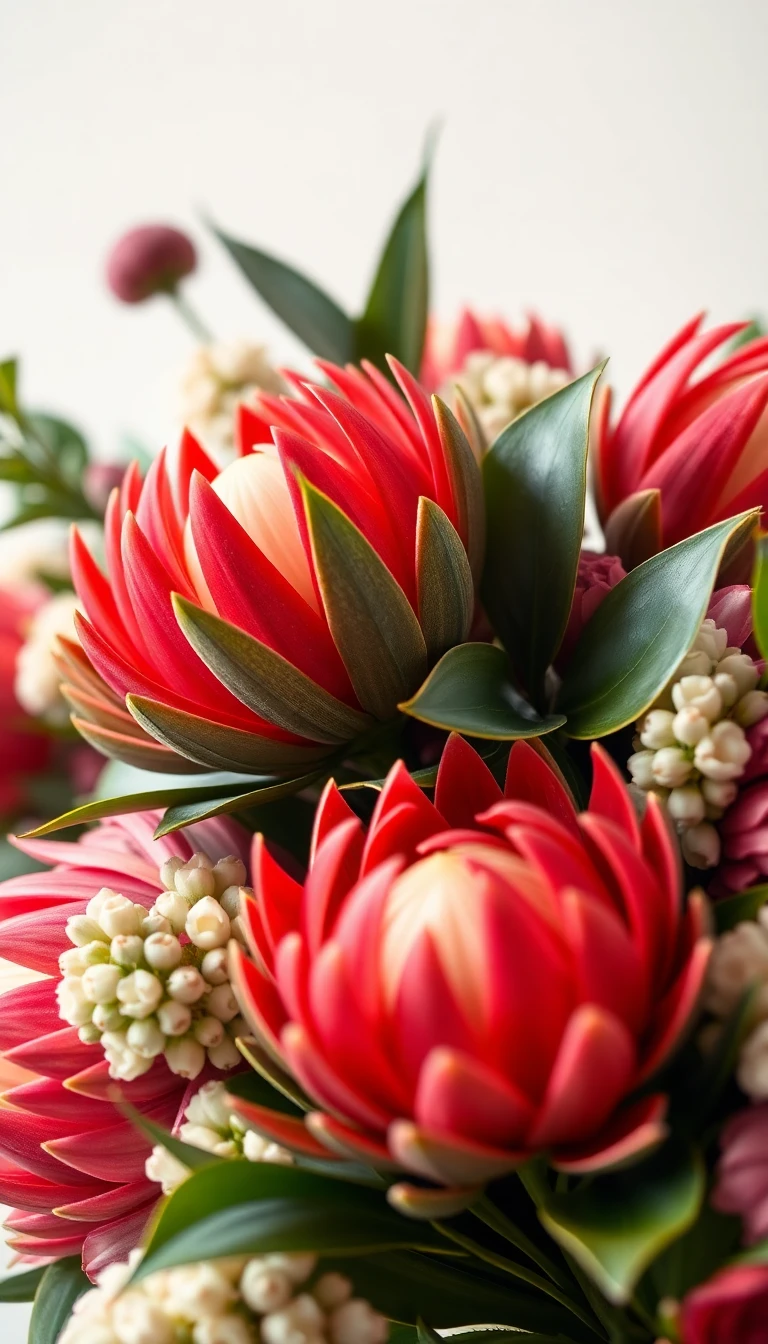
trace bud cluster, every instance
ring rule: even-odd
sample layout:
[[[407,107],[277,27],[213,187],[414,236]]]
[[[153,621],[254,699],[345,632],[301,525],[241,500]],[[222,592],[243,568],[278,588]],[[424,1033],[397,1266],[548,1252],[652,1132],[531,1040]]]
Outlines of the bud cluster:
[[[736,1077],[741,1089],[755,1101],[768,1100],[768,903],[754,921],[745,921],[718,937],[710,962],[704,1005],[720,1021],[726,1021],[739,1006],[749,990],[753,991],[750,1003],[750,1029],[740,1048]],[[718,1036],[720,1032],[716,1029],[709,1035]]]
[[[634,785],[646,791],[653,791],[666,798],[668,810],[680,834],[684,857],[693,867],[706,868],[716,865],[720,856],[720,838],[713,824],[738,795],[738,780],[744,772],[752,752],[745,731],[768,715],[768,694],[758,689],[759,669],[751,657],[736,647],[728,647],[727,634],[710,618],[702,622],[697,638],[660,698],[639,723],[634,752],[627,763]]]
[[[200,345],[194,352],[187,366],[181,385],[180,413],[184,424],[190,428],[210,451],[231,450],[234,444],[236,410],[239,403],[251,401],[254,393],[260,390],[279,395],[286,390],[283,380],[270,363],[264,347],[241,340]]]
[[[488,350],[477,350],[469,354],[461,371],[451,379],[451,384],[460,387],[473,407],[490,444],[507,424],[525,411],[571,382],[573,377],[565,370],[553,368],[543,360],[530,363],[512,356],[497,356]],[[452,388],[447,389],[449,401]]]
[[[201,1086],[185,1108],[185,1122],[180,1126],[179,1137],[185,1143],[224,1158],[243,1157],[247,1160],[291,1164],[293,1160],[290,1154],[278,1144],[265,1139],[255,1131],[249,1128],[240,1117],[232,1113],[226,1101],[226,1085],[219,1081],[209,1081]],[[161,1145],[156,1145],[146,1161],[145,1170],[148,1179],[160,1183],[164,1194],[170,1194],[189,1174],[189,1169]]]
[[[200,1262],[152,1274],[138,1284],[127,1286],[143,1254],[136,1249],[127,1262],[110,1266],[97,1277],[97,1285],[78,1299],[58,1344],[178,1344],[178,1340],[199,1344],[385,1344],[389,1323],[365,1299],[353,1297],[351,1280],[333,1271],[316,1277],[317,1257],[311,1254],[274,1254]]]
[[[69,918],[66,931],[72,946],[59,959],[62,978],[56,989],[61,1018],[79,1029],[80,1040],[88,1044],[102,1043],[112,1077],[130,1082],[151,1068],[156,1057],[163,1056],[172,1073],[191,1079],[197,1077],[207,1061],[225,1071],[241,1062],[234,1037],[247,1033],[228,978],[227,943],[231,937],[241,938],[239,910],[246,870],[241,860],[231,855],[214,863],[202,852],[185,862],[175,856],[164,863],[159,874],[165,888],[149,910],[109,888],[102,888],[88,903],[85,914]]]

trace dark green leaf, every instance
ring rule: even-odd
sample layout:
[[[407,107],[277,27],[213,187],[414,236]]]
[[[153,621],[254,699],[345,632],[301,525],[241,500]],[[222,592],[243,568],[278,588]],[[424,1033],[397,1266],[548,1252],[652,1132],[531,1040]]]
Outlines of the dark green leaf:
[[[19,409],[17,397],[17,387],[18,361],[13,357],[0,362],[0,413],[7,415],[14,419],[18,419]]]
[[[260,1106],[265,1106],[281,1113],[300,1118],[305,1114],[306,1108],[297,1104],[284,1090],[280,1089],[260,1072],[254,1070],[236,1074],[226,1080],[227,1094],[236,1099],[242,1099]]]
[[[30,427],[37,440],[42,440],[60,468],[68,479],[74,483],[79,483],[81,473],[88,460],[88,451],[86,442],[79,430],[57,417],[37,412],[25,417],[25,427]]]
[[[247,279],[265,302],[314,354],[342,365],[354,358],[355,329],[352,321],[333,299],[308,278],[285,263],[214,228],[214,232]]]
[[[219,770],[288,775],[328,754],[327,748],[283,742],[180,710],[140,695],[128,694],[125,705],[139,725],[156,740],[196,763]]]
[[[758,536],[756,545],[755,566],[752,579],[753,589],[753,615],[754,635],[762,658],[768,658],[768,532]]]
[[[55,1344],[70,1315],[74,1303],[91,1285],[82,1269],[80,1255],[62,1259],[48,1266],[42,1277],[34,1299],[27,1344]]]
[[[16,1303],[29,1302],[34,1299],[38,1286],[47,1269],[46,1265],[41,1266],[9,1277],[0,1282],[0,1303]]]
[[[398,702],[413,691],[426,671],[426,647],[420,626],[405,594],[366,538],[336,505],[304,479],[300,481],[315,568],[330,629],[361,706],[382,721],[394,716]]]
[[[472,573],[461,539],[444,511],[434,502],[423,497],[419,501],[416,544],[418,608],[419,620],[425,639],[429,660],[433,661],[453,646],[462,643],[469,635],[474,607],[474,587]]]
[[[741,1219],[725,1216],[715,1211],[707,1200],[703,1206],[698,1218],[685,1234],[670,1245],[653,1263],[646,1276],[653,1288],[654,1302],[664,1297],[680,1300],[690,1289],[706,1280],[720,1268],[738,1248],[741,1240]]]
[[[747,889],[734,895],[713,902],[712,909],[716,930],[719,935],[742,922],[754,920],[768,899],[768,885],[759,885]]]
[[[619,1304],[628,1302],[639,1278],[659,1253],[690,1227],[698,1215],[705,1194],[706,1176],[700,1158],[678,1141],[670,1141],[645,1160],[626,1169],[595,1177],[569,1194],[552,1194],[538,1213],[545,1228],[565,1251],[573,1256],[611,1302]]]
[[[210,784],[173,788],[165,787],[108,798],[100,798],[77,807],[25,834],[31,838],[37,838],[68,827],[113,816],[159,808],[168,808],[179,803],[197,804],[240,795],[246,787],[250,794],[253,790],[254,778],[219,774],[210,776]],[[271,777],[265,777],[264,786],[269,787],[277,782]]]
[[[752,512],[721,522],[665,550],[637,567],[607,595],[582,633],[564,677],[557,706],[568,717],[567,733],[576,738],[600,738],[638,719],[660,694],[692,643],[705,614],[716,575],[730,542],[750,533],[757,515]]]
[[[530,694],[539,698],[545,672],[563,639],[573,599],[584,523],[589,416],[596,382],[603,370],[601,366],[531,408],[503,430],[483,460],[487,517],[486,559],[482,589],[484,603],[496,631],[515,662]]]
[[[0,457],[0,480],[16,484],[26,484],[35,480],[34,472],[26,458],[18,454]]]
[[[386,355],[393,355],[417,376],[420,368],[428,314],[429,282],[426,228],[426,192],[430,153],[428,148],[424,169],[415,187],[399,210],[384,247],[363,313],[355,325],[355,353],[357,361],[366,357],[387,372]]]
[[[566,721],[563,715],[540,716],[524,699],[510,682],[508,656],[497,646],[480,643],[469,643],[455,647],[446,653],[413,697],[399,706],[402,711],[432,726],[470,736],[507,740],[542,736],[563,725]]]
[[[281,799],[288,798],[324,778],[325,772],[314,772],[290,779],[272,782],[254,790],[232,792],[212,800],[182,803],[169,807],[155,831],[155,838],[159,838],[181,828],[218,815],[244,812],[251,808],[260,808]]]

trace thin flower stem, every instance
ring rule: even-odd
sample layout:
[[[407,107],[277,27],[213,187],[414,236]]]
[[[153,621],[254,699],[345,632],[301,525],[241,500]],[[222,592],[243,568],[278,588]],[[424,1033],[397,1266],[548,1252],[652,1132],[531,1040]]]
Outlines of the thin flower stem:
[[[526,1255],[556,1283],[567,1292],[572,1287],[570,1280],[544,1252],[518,1227],[507,1218],[493,1203],[487,1196],[483,1196],[479,1201],[470,1207],[470,1211],[485,1224]]]
[[[181,318],[196,339],[204,343],[210,343],[213,339],[211,331],[200,317],[184,295],[179,287],[168,290],[168,294]]]
[[[431,1225],[444,1236],[484,1262],[525,1282],[556,1301],[579,1319],[600,1339],[607,1338],[596,1327],[595,1319],[579,1304],[574,1301],[569,1295],[540,1275],[506,1258],[495,1253],[444,1223],[436,1221]]]

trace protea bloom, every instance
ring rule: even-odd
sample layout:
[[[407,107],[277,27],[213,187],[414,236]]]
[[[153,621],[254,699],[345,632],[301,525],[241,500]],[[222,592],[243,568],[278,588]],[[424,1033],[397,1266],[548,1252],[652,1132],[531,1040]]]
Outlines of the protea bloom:
[[[0,996],[0,1045],[6,1062],[27,1070],[31,1079],[7,1091],[0,1114],[0,1200],[14,1208],[7,1222],[12,1247],[25,1257],[51,1259],[82,1252],[84,1265],[91,1273],[135,1247],[158,1195],[158,1187],[145,1176],[144,1163],[153,1146],[106,1099],[112,1081],[102,1045],[83,1043],[79,1029],[62,1021],[57,987],[61,984],[59,957],[72,947],[65,928],[70,917],[83,916],[88,902],[106,885],[140,906],[151,907],[164,885],[159,870],[167,860],[188,861],[197,849],[213,859],[244,852],[245,833],[232,821],[209,821],[156,842],[152,837],[158,814],[144,813],[103,822],[75,843],[41,841],[20,843],[27,853],[55,867],[0,883],[0,956],[26,971],[24,982]],[[174,1126],[187,1088],[187,1080],[171,1072],[161,1057],[140,1078],[119,1084],[127,1100],[166,1129]]]
[[[36,586],[28,585],[12,589],[7,586],[0,590],[0,736],[3,770],[0,779],[0,817],[18,816],[20,810],[29,803],[28,779],[49,766],[52,756],[52,741],[27,716],[18,701],[15,688],[17,659],[24,643],[27,629],[45,596],[44,591]]]
[[[424,386],[437,389],[462,371],[469,355],[485,351],[496,357],[511,357],[531,366],[540,362],[551,368],[570,372],[572,368],[570,354],[563,334],[558,328],[544,324],[536,315],[531,315],[522,329],[516,330],[500,319],[482,318],[466,307],[455,323],[443,326],[433,320],[429,323],[420,376]]]
[[[398,763],[387,778],[367,832],[331,782],[318,810],[309,872],[303,886],[280,868],[259,836],[252,855],[254,894],[244,914],[253,959],[232,947],[232,978],[241,1007],[269,1054],[283,1062],[319,1108],[306,1121],[318,1143],[376,1165],[404,1168],[444,1185],[465,1187],[486,1181],[542,1151],[565,1169],[588,1170],[623,1159],[663,1134],[664,1098],[656,1093],[633,1099],[677,1042],[696,1003],[710,948],[697,895],[684,908],[676,846],[654,797],[640,825],[617,771],[601,748],[593,746],[594,782],[589,809],[579,817],[561,780],[533,747],[520,742],[512,749],[504,795],[477,753],[455,736],[444,750],[432,803]],[[302,1122],[252,1114],[247,1116],[278,1142],[305,1144]]]
[[[598,504],[610,547],[629,563],[638,520],[659,492],[660,524],[638,558],[679,541],[712,524],[744,510],[768,505],[768,338],[753,339],[726,356],[709,373],[699,374],[703,362],[747,325],[735,322],[701,332],[702,315],[684,326],[661,352],[637,384],[616,424],[610,427],[610,393],[603,398],[596,424],[595,447]],[[649,519],[644,526],[651,531],[656,527]]]
[[[726,1267],[705,1283],[691,1291],[683,1302],[679,1322],[681,1344],[762,1344],[766,1337],[766,1320],[768,1316],[768,1265],[749,1264]]]
[[[411,408],[377,370],[322,368],[341,393],[315,385],[301,386],[298,400],[261,397],[261,418],[242,408],[242,456],[221,472],[188,434],[175,458],[161,453],[143,483],[131,469],[106,512],[107,580],[77,535],[73,547],[73,577],[88,617],[78,625],[85,656],[69,646],[67,690],[79,729],[103,752],[165,770],[174,751],[201,765],[271,773],[298,773],[393,716],[398,703],[416,690],[431,663],[468,633],[483,550],[483,505],[479,470],[464,434],[445,407],[431,405],[422,388],[398,365],[393,366]],[[266,418],[275,428],[267,445]]]

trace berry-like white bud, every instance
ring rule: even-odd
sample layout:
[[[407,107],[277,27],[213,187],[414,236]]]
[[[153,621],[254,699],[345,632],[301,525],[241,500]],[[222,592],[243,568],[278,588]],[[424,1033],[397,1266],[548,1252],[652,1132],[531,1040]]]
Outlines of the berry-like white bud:
[[[713,670],[713,662],[705,651],[693,649],[684,656],[674,675],[674,680],[678,681],[687,676],[702,676],[709,677]]]
[[[157,1009],[157,1020],[160,1028],[166,1036],[176,1037],[184,1035],[188,1030],[192,1021],[192,1015],[190,1010],[185,1004],[172,1000],[168,1000]]]
[[[332,1344],[383,1344],[388,1335],[388,1321],[376,1311],[365,1299],[356,1298],[344,1303],[332,1312],[329,1322],[329,1334]]]
[[[93,1003],[86,997],[80,977],[67,975],[56,986],[56,994],[60,1016],[71,1026],[81,1027],[92,1021]]]
[[[113,894],[105,899],[102,904],[99,915],[99,923],[110,939],[121,934],[129,935],[138,933],[144,916],[144,910],[122,895]]]
[[[707,804],[712,807],[723,811],[733,803],[738,793],[738,785],[729,781],[719,781],[703,778],[700,785],[701,791]]]
[[[674,745],[676,735],[673,728],[675,717],[671,711],[663,709],[653,709],[646,714],[640,725],[640,741],[644,747],[655,751],[660,748]]]
[[[207,952],[203,958],[200,969],[207,983],[213,986],[221,985],[229,980],[228,965],[228,955],[226,947],[219,947]]]
[[[205,1047],[212,1047],[217,1045],[222,1041],[224,1034],[224,1027],[222,1022],[214,1016],[204,1016],[195,1022],[193,1032],[195,1039]]]
[[[237,1295],[233,1286],[220,1267],[213,1263],[203,1261],[169,1271],[166,1277],[166,1289],[169,1308],[174,1313],[191,1320],[203,1317],[217,1317],[224,1314]]]
[[[78,1038],[83,1044],[90,1045],[99,1043],[101,1039],[101,1032],[99,1028],[92,1023],[88,1023],[78,1029]]]
[[[717,627],[715,621],[707,617],[702,623],[697,636],[692,646],[692,650],[703,651],[715,664],[725,656],[727,645],[727,632]]]
[[[125,1029],[126,1022],[116,1004],[97,1004],[93,1011],[92,1022],[103,1032],[117,1032]]]
[[[163,998],[163,984],[156,976],[145,970],[140,969],[131,973],[120,981],[117,990],[117,995],[123,1014],[134,1019],[143,1019],[153,1014]]]
[[[226,1088],[222,1082],[211,1080],[198,1089],[187,1106],[185,1114],[188,1121],[196,1125],[202,1125],[222,1130],[229,1128],[230,1112],[226,1100]]]
[[[152,911],[166,918],[170,923],[173,933],[178,934],[184,931],[186,920],[190,907],[188,901],[175,890],[170,890],[159,894]]]
[[[229,982],[214,987],[207,996],[206,1003],[207,1013],[226,1023],[231,1021],[238,1015],[239,1009],[231,984]]]
[[[126,1032],[127,1046],[143,1057],[151,1059],[162,1053],[166,1043],[166,1037],[154,1019],[133,1021]]]
[[[106,900],[119,894],[112,889],[107,887],[102,887],[89,901],[86,907],[86,913],[89,918],[99,922],[101,910],[103,905]]]
[[[351,1298],[352,1292],[352,1282],[344,1275],[334,1272],[330,1272],[320,1276],[313,1289],[313,1294],[320,1305],[326,1312],[330,1311],[340,1306]]]
[[[205,1317],[196,1321],[192,1329],[192,1344],[254,1344],[255,1335],[243,1316],[233,1313],[229,1313],[214,1317]]]
[[[144,948],[144,939],[138,934],[121,934],[112,939],[110,946],[110,954],[114,962],[123,967],[130,968],[137,966],[142,959]]]
[[[222,907],[233,922],[239,916],[242,903],[242,886],[238,886],[230,885],[222,894],[220,901]]]
[[[653,772],[654,752],[650,750],[646,750],[635,753],[629,757],[627,764],[633,783],[639,788],[646,790],[653,789],[656,783]]]
[[[702,822],[696,826],[684,830],[681,837],[681,846],[684,858],[689,865],[696,868],[703,869],[714,867],[718,863],[720,855],[720,840],[716,829],[708,822]]]
[[[656,783],[665,787],[672,788],[678,787],[686,783],[691,773],[692,766],[681,747],[667,747],[659,750],[654,754],[652,769],[653,778]]]
[[[309,1278],[316,1268],[318,1259],[317,1255],[312,1253],[275,1252],[265,1255],[265,1262],[269,1267],[284,1270],[296,1285],[303,1283]]]
[[[149,1180],[159,1183],[162,1187],[163,1194],[169,1194],[189,1175],[189,1169],[163,1147],[157,1144],[147,1159],[145,1165],[145,1174]]]
[[[221,1041],[217,1044],[208,1048],[208,1059],[215,1067],[223,1071],[228,1071],[241,1063],[241,1056],[233,1041],[228,1035],[224,1035]]]
[[[160,880],[168,891],[173,891],[175,888],[175,875],[184,865],[184,860],[178,856],[174,855],[165,860],[161,866],[159,872]]]
[[[668,813],[680,827],[687,827],[694,826],[703,821],[705,817],[705,801],[699,788],[695,783],[672,789],[667,800]]]
[[[173,1322],[161,1307],[141,1292],[129,1292],[117,1298],[112,1307],[112,1326],[120,1344],[173,1344],[175,1333]]]
[[[155,933],[169,933],[173,932],[170,920],[153,907],[145,916],[141,922],[141,931],[145,938],[150,936]]]
[[[82,977],[82,988],[87,999],[94,1004],[106,1004],[112,1002],[116,996],[118,985],[122,977],[121,968],[108,964],[97,964],[87,968]]]
[[[289,1302],[293,1294],[294,1284],[284,1271],[267,1268],[262,1261],[252,1260],[246,1266],[240,1279],[239,1290],[247,1306],[258,1315],[264,1315],[279,1310]]]
[[[178,938],[174,934],[164,933],[156,933],[149,936],[144,943],[144,955],[147,962],[153,969],[158,970],[169,971],[178,966],[182,958],[182,948]]]
[[[730,710],[735,704],[739,697],[738,685],[736,679],[728,673],[715,673],[713,680],[715,685],[720,693],[723,705],[725,711]]]
[[[88,967],[109,962],[110,951],[106,942],[94,941],[83,945],[69,948],[59,956],[59,968],[62,974],[82,975]]]
[[[674,715],[673,728],[675,739],[686,746],[694,746],[709,732],[710,724],[705,715],[695,706],[686,706]]]
[[[191,941],[198,947],[205,951],[226,945],[230,938],[231,926],[229,917],[223,908],[213,897],[204,896],[195,904],[189,913],[186,922],[186,932]]]
[[[213,868],[213,872],[215,883],[215,894],[221,901],[225,892],[232,887],[238,889],[244,885],[247,875],[244,863],[238,857],[230,855],[218,860]]]
[[[204,1048],[195,1040],[187,1036],[183,1038],[171,1039],[166,1046],[165,1057],[168,1066],[173,1073],[179,1076],[191,1079],[196,1078],[204,1067],[206,1056]]]
[[[735,779],[741,776],[751,755],[751,748],[741,727],[732,721],[724,720],[713,725],[709,734],[695,748],[694,761],[697,769],[708,778],[721,782]]]
[[[216,885],[213,873],[213,866],[209,858],[201,853],[196,853],[187,863],[177,870],[174,881],[176,891],[187,900],[190,905],[206,897],[213,897]]]
[[[94,941],[109,943],[109,938],[98,922],[86,915],[78,915],[69,917],[66,923],[66,934],[71,943],[80,948]]]
[[[205,992],[207,987],[204,978],[196,968],[191,966],[181,966],[172,972],[167,982],[167,991],[171,998],[180,1003],[187,1004],[195,1003]]]
[[[712,723],[721,715],[723,707],[721,696],[711,677],[686,675],[673,685],[671,693],[674,705],[678,711],[689,706],[696,708]]]
[[[726,674],[732,677],[737,684],[738,697],[745,695],[757,686],[759,679],[759,671],[752,659],[746,654],[739,652],[731,652],[717,663],[716,675]]]
[[[748,692],[741,697],[735,707],[733,715],[735,721],[746,729],[755,725],[768,715],[768,693],[755,689]]]
[[[140,1055],[128,1046],[126,1033],[120,1032],[104,1032],[101,1041],[109,1067],[110,1076],[123,1081],[132,1081],[152,1067],[152,1059]]]

